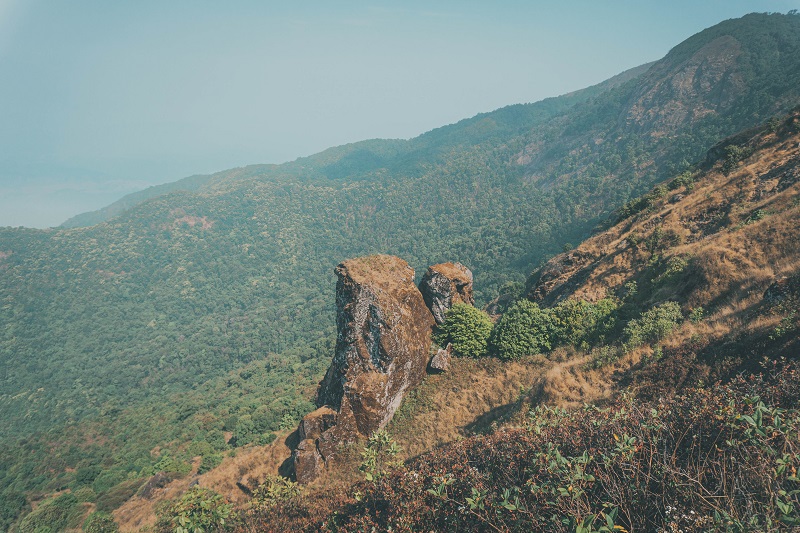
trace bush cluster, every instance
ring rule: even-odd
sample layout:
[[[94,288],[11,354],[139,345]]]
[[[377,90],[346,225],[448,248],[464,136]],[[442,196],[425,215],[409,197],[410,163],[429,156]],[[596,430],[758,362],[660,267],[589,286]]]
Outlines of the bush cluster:
[[[463,304],[457,304],[447,313],[445,322],[438,331],[435,339],[441,344],[452,343],[455,354],[476,357],[489,353],[502,359],[513,360],[526,355],[546,352],[559,345],[572,345],[586,347],[591,343],[602,341],[607,333],[615,326],[618,301],[607,298],[595,303],[574,299],[568,300],[552,308],[541,308],[535,303],[525,300],[514,302],[494,326],[484,312]]]
[[[479,357],[485,355],[488,339],[493,327],[492,321],[486,313],[472,306],[460,302],[455,304],[447,311],[445,321],[437,330],[434,337],[437,343],[443,346],[451,343],[454,355],[468,357]]]

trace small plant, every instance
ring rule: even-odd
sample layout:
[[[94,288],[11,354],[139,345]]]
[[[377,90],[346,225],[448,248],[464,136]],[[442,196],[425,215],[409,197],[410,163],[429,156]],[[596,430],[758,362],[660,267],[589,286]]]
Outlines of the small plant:
[[[797,328],[795,321],[796,312],[793,310],[786,317],[782,318],[778,325],[769,336],[770,340],[777,340],[796,330]]]
[[[223,529],[231,512],[232,505],[227,503],[221,495],[209,489],[196,486],[191,488],[175,503],[170,506],[167,511],[175,533],[207,533]]]
[[[704,307],[699,306],[699,307],[694,308],[690,311],[688,319],[693,323],[696,324],[702,321],[705,315]]]
[[[667,261],[663,271],[658,276],[650,281],[654,284],[665,283],[676,277],[685,271],[689,264],[689,258],[686,256],[677,255],[669,258]]]
[[[621,357],[622,353],[621,349],[616,346],[605,345],[597,347],[590,352],[590,360],[585,365],[585,369],[599,369],[616,361]]]
[[[738,163],[750,155],[750,151],[745,147],[734,145],[730,145],[725,148],[723,161],[722,164],[721,169],[724,175],[729,175],[732,170],[738,165]]]
[[[285,413],[282,417],[279,426],[279,430],[284,431],[292,430],[297,427],[298,423],[294,416],[290,413]]]
[[[280,476],[268,476],[266,480],[254,490],[252,502],[254,507],[261,508],[271,507],[281,502],[288,500],[298,495],[302,492],[302,487],[297,483]]]
[[[364,473],[366,481],[375,481],[387,474],[392,469],[400,468],[403,464],[397,457],[401,451],[400,447],[390,436],[386,430],[381,429],[374,432],[369,438],[367,444],[361,453],[363,460],[359,468]]]
[[[88,516],[83,525],[83,531],[86,533],[117,533],[120,529],[110,514],[103,512],[94,512]]]

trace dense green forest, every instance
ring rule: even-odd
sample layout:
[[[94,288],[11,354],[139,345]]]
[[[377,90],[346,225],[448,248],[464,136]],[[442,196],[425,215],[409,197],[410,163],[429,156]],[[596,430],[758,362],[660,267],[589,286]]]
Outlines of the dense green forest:
[[[719,140],[800,102],[800,15],[751,15],[722,23],[683,42],[660,61],[623,74],[593,88],[533,104],[511,106],[435,130],[408,141],[367,141],[333,149],[283,165],[244,167],[134,197],[116,217],[90,227],[47,230],[0,228],[0,529],[27,509],[26,498],[68,487],[82,488],[102,511],[112,509],[137,487],[133,482],[158,470],[184,471],[189,457],[200,455],[212,465],[228,447],[269,440],[282,424],[290,425],[311,408],[314,386],[330,361],[334,337],[333,267],[346,258],[373,253],[399,254],[419,271],[434,263],[456,259],[474,270],[477,301],[484,304],[503,291],[516,290],[534,268],[569,243],[576,243],[624,202],[687,168]],[[676,82],[689,74],[697,81],[690,87]]]

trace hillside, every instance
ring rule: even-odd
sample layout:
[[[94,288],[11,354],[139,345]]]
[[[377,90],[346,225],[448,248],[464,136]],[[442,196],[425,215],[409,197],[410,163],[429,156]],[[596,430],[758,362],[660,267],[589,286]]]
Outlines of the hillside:
[[[311,409],[315,386],[329,362],[334,341],[333,267],[346,258],[376,253],[398,254],[416,268],[456,259],[473,269],[479,306],[502,293],[510,300],[520,295],[526,275],[567,245],[582,241],[599,221],[655,184],[682,174],[723,138],[793,108],[800,99],[800,17],[793,15],[751,15],[719,24],[682,43],[660,61],[587,91],[536,104],[508,107],[405,141],[364,141],[282,165],[246,167],[197,179],[195,192],[175,190],[132,204],[116,217],[90,227],[49,230],[0,229],[0,415],[0,505],[5,528],[46,496],[67,490],[108,512],[136,493],[142,481],[160,470],[185,475],[199,456],[201,471],[208,471],[243,445],[267,445]],[[557,383],[568,384],[563,401],[578,401],[615,386],[616,366],[578,375],[564,348],[562,358],[548,372],[578,377],[540,385],[540,394],[561,398]],[[683,310],[702,305],[707,313],[721,313],[715,306],[686,299]],[[743,226],[746,231],[781,219],[766,216]],[[408,446],[418,452],[440,442],[408,440]],[[782,275],[777,262],[766,259],[772,276]],[[450,417],[463,423],[463,411]],[[499,406],[487,400],[489,412]]]
[[[617,331],[589,346],[553,345],[540,355],[502,363],[492,358],[459,361],[451,374],[431,375],[406,403],[388,431],[410,452],[404,465],[387,468],[386,476],[343,486],[334,479],[259,508],[240,507],[241,531],[317,530],[323,524],[336,524],[336,531],[387,530],[532,531],[602,531],[616,525],[628,531],[731,531],[785,531],[800,523],[796,486],[800,387],[797,360],[800,320],[800,244],[796,229],[800,220],[800,111],[795,112],[715,146],[700,170],[688,171],[624,206],[612,224],[570,251],[553,258],[529,280],[527,297],[551,311],[575,301],[597,302],[615,295]],[[499,378],[508,395],[489,410],[480,400],[494,395],[484,375],[487,370]],[[669,317],[652,318],[651,313],[677,302],[679,317],[666,327]],[[661,330],[633,341],[633,332],[649,323]],[[464,409],[461,399],[475,398],[475,410]],[[472,411],[473,419],[454,418],[454,414]],[[542,323],[545,336],[553,326]],[[358,459],[348,466],[355,473]]]

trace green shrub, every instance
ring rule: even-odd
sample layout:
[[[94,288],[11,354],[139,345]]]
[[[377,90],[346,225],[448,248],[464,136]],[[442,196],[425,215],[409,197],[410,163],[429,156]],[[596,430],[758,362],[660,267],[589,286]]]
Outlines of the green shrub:
[[[171,533],[199,533],[224,530],[227,519],[231,513],[232,505],[226,502],[221,495],[210,489],[194,486],[187,491],[177,502],[159,510],[160,514],[157,526],[158,532]]]
[[[737,166],[739,162],[751,155],[752,149],[746,147],[734,145],[725,146],[724,157],[721,168],[722,172],[727,176]]]
[[[81,525],[79,521],[82,511],[77,499],[72,493],[64,493],[41,504],[21,521],[17,529],[18,533],[57,533]]]
[[[83,503],[86,502],[94,502],[97,496],[95,492],[89,487],[83,486],[73,491],[74,496],[75,495],[79,502]]]
[[[678,302],[665,302],[646,311],[637,319],[631,320],[626,326],[623,332],[624,344],[624,349],[628,351],[644,344],[656,342],[664,338],[676,328],[684,318]]]
[[[88,516],[83,525],[83,531],[87,533],[117,533],[120,529],[110,514],[103,512],[94,512]]]
[[[366,445],[361,454],[363,459],[359,468],[364,474],[367,481],[376,481],[387,474],[390,470],[401,467],[404,464],[397,457],[401,450],[400,446],[394,441],[386,430],[382,429],[376,431],[370,436]]]
[[[669,190],[674,190],[679,188],[683,186],[687,186],[687,189],[691,188],[694,183],[694,175],[691,170],[687,170],[682,173],[673,179],[668,185]]]
[[[302,487],[297,483],[280,476],[268,476],[266,480],[256,488],[253,494],[252,505],[257,508],[266,508],[271,507],[280,502],[288,500],[298,495],[302,492]]]
[[[548,310],[552,318],[553,330],[551,341],[551,346],[568,345],[588,347],[590,343],[602,338],[614,327],[616,320],[617,301],[611,298],[605,298],[593,304],[580,299],[570,299]]]
[[[551,339],[554,329],[553,320],[550,314],[545,310],[540,309],[537,304],[526,300],[520,300],[511,306],[502,316],[494,327],[489,338],[489,349],[492,354],[502,359],[510,360],[517,359],[525,355],[540,353],[551,349]]]
[[[207,472],[215,468],[220,465],[223,459],[222,453],[211,453],[213,454],[204,455],[202,456],[201,463],[198,469],[198,474],[202,474]]]
[[[597,369],[612,363],[618,360],[622,354],[620,348],[617,346],[604,345],[596,348],[591,351],[589,361],[584,365],[584,369]]]
[[[493,325],[488,315],[484,312],[464,303],[456,303],[446,312],[445,321],[438,329],[435,335],[436,342],[444,346],[451,343],[454,355],[469,357],[479,357],[487,354],[487,344]]]
[[[689,319],[690,319],[692,323],[698,323],[702,321],[705,315],[704,307],[697,307],[692,309],[689,315]]]
[[[172,455],[165,451],[154,466],[154,471],[158,472],[175,473],[181,475],[187,475],[191,470],[191,466],[188,462],[172,456]]]
[[[657,276],[651,280],[651,284],[656,284],[665,283],[672,280],[685,271],[689,264],[689,257],[681,255],[676,255],[670,257],[664,266],[664,270]]]

